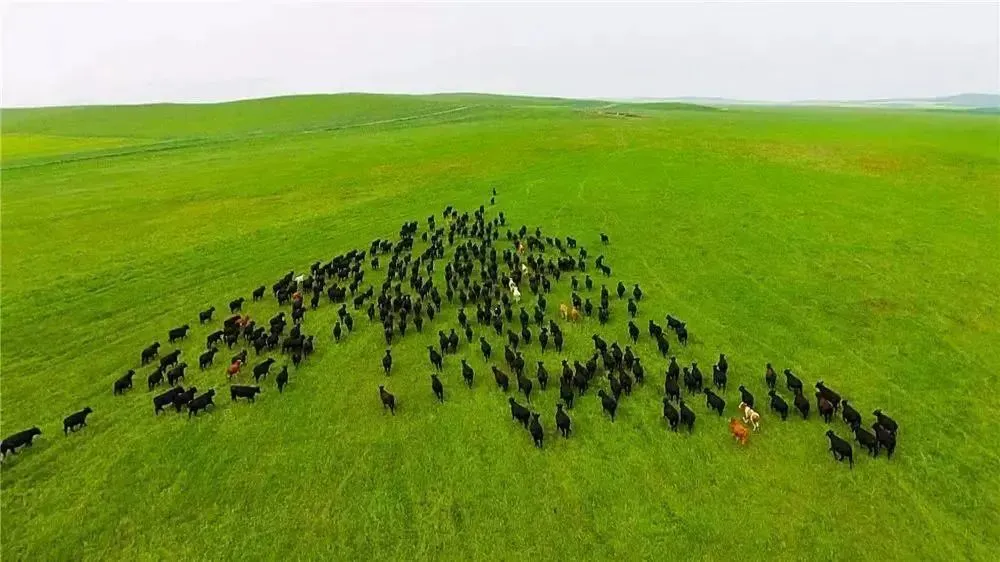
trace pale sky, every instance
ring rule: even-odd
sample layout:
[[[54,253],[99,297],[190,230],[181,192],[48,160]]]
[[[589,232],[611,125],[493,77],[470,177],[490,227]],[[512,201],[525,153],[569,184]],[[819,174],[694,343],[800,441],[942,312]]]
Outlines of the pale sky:
[[[382,3],[145,2],[55,3],[2,1],[2,105],[7,106],[213,101],[301,93],[327,93],[351,91],[407,93],[463,91],[599,98],[710,96],[771,101],[939,96],[962,92],[1000,92],[1000,2],[970,4],[760,3],[555,4],[527,3]]]

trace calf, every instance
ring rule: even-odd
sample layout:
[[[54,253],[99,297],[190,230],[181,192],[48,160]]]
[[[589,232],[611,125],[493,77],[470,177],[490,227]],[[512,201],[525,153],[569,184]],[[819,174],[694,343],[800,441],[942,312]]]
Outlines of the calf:
[[[542,448],[544,432],[539,420],[539,413],[531,413],[532,419],[529,427],[529,431],[536,447]]]
[[[759,414],[748,404],[742,401],[739,405],[739,409],[743,415],[743,421],[750,424],[755,432],[759,430]]]
[[[614,421],[618,403],[614,398],[606,394],[603,389],[598,391],[598,395],[600,396],[603,410],[609,414],[612,422]]]
[[[168,338],[170,343],[172,343],[179,339],[185,339],[189,329],[189,325],[185,324],[185,325],[172,329],[168,333]]]
[[[113,395],[123,394],[126,389],[132,389],[132,379],[135,374],[134,370],[130,369],[121,377],[114,382],[113,391]]]
[[[68,434],[70,430],[74,431],[79,427],[86,426],[86,417],[93,411],[90,407],[86,407],[82,410],[72,414],[64,419],[64,434]]]
[[[774,390],[770,390],[768,394],[771,398],[770,405],[771,410],[778,412],[783,422],[787,419],[788,411],[788,405]]]
[[[745,445],[749,437],[749,430],[744,426],[735,418],[730,418],[729,423],[729,428],[732,435],[741,445]]]
[[[836,461],[841,461],[848,458],[851,469],[853,469],[853,453],[851,445],[846,441],[837,436],[832,430],[827,430],[825,434],[830,440],[830,449]]]
[[[859,425],[853,428],[856,440],[860,444],[869,451],[872,457],[878,457],[879,443],[875,435],[869,432]]]
[[[174,398],[180,393],[184,392],[183,387],[172,387],[168,391],[153,397],[154,414],[158,415],[162,411],[165,406],[173,404]]]
[[[206,322],[211,321],[215,309],[214,305],[208,309],[199,313],[199,320],[200,324],[204,324]]]
[[[741,384],[738,389],[741,394],[741,398],[742,402],[746,403],[750,408],[754,408],[754,398],[752,394]]]
[[[19,432],[4,439],[0,444],[0,458],[5,458],[8,452],[16,454],[18,448],[32,445],[34,437],[42,434],[41,430],[37,427],[33,427],[29,429]]]
[[[255,402],[255,396],[261,392],[260,386],[253,386],[231,385],[230,388],[231,400],[235,401],[239,398],[246,398],[250,402]]]
[[[680,419],[679,413],[670,402],[669,398],[665,397],[663,399],[663,417],[667,419],[671,430],[676,432],[677,430]]]
[[[213,398],[216,393],[214,389],[209,389],[207,392],[191,400],[188,404],[189,419],[193,415],[197,415],[198,412],[202,410],[206,410],[209,405],[215,406]]]
[[[383,410],[388,407],[393,416],[395,412],[395,399],[394,395],[385,390],[384,386],[380,384],[379,389],[379,393],[381,401],[383,405]]]
[[[717,411],[720,417],[722,417],[725,406],[725,401],[711,390],[706,387],[703,391],[707,398],[706,400],[706,404],[709,409]]]
[[[841,398],[839,394],[824,385],[823,381],[818,381],[815,386],[827,401],[830,402],[835,413],[839,409]]]
[[[516,421],[522,424],[526,430],[528,429],[531,413],[527,408],[517,403],[512,397],[508,399],[512,416],[512,420]]]

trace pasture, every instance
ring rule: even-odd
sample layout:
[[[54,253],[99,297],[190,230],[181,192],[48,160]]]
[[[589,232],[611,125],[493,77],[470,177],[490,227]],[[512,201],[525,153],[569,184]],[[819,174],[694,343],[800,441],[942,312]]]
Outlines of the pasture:
[[[2,111],[1,436],[37,425],[44,434],[0,467],[0,550],[10,560],[312,558],[345,559],[555,559],[764,558],[779,549],[801,559],[992,559],[1000,543],[1000,460],[992,404],[1000,368],[999,121],[996,116],[946,112],[747,108],[713,111],[673,104],[614,106],[600,102],[470,95],[416,96],[341,95],[267,99],[216,105],[61,108]],[[447,205],[470,213],[484,204],[488,220],[503,210],[509,227],[574,238],[589,251],[595,305],[601,284],[639,283],[644,293],[636,320],[647,381],[622,401],[615,423],[608,421],[593,390],[576,400],[569,440],[555,431],[558,383],[531,395],[546,434],[542,450],[510,416],[508,396],[496,387],[475,341],[444,357],[444,404],[431,393],[426,346],[457,325],[457,304],[445,302],[437,318],[393,343],[393,375],[381,372],[385,345],[379,324],[352,310],[356,330],[336,344],[329,333],[338,308],[324,297],[318,310],[306,312],[303,331],[316,336],[316,352],[297,369],[275,351],[276,367],[288,362],[292,381],[281,395],[269,376],[256,403],[230,402],[225,372],[229,349],[204,373],[196,365],[207,334],[220,327],[232,298],[247,297],[244,311],[263,323],[280,309],[272,294],[249,303],[251,290],[379,238],[395,238],[406,220],[420,223],[414,255],[428,247],[418,236]],[[868,426],[877,407],[900,422],[899,446],[892,459],[867,457],[854,442],[855,469],[832,460],[826,429],[854,441],[839,415],[829,424],[792,413],[784,423],[767,409],[764,364],[798,373],[808,388],[821,379],[856,405]],[[703,396],[684,396],[699,418],[693,433],[669,431],[661,415],[665,362],[644,327],[669,313],[686,321],[692,337],[686,348],[669,341],[680,364],[697,361],[706,375],[721,352],[730,362],[725,417],[709,412]],[[177,345],[190,367],[185,385],[217,389],[216,407],[194,417],[154,412],[139,353],[185,323],[192,333]],[[540,359],[557,380],[562,358],[584,361],[593,353],[592,334],[627,344],[625,303],[611,294],[612,322],[565,323],[565,353],[525,347],[529,376]],[[742,447],[728,434],[728,417],[737,417],[740,383],[755,394],[762,427]],[[87,427],[64,437],[62,418],[91,406]],[[548,297],[548,319],[572,293],[566,274]],[[134,390],[113,397],[111,383],[129,368],[137,370]],[[386,385],[399,402],[395,417],[382,410],[377,386]],[[501,356],[505,338],[472,323]],[[477,372],[472,389],[462,383],[461,357]],[[592,265],[600,253],[614,270],[606,279]],[[216,306],[213,325],[198,325],[198,311]],[[361,287],[380,286],[385,274],[369,270]],[[433,276],[443,290],[443,260]],[[503,227],[496,248],[507,248]]]

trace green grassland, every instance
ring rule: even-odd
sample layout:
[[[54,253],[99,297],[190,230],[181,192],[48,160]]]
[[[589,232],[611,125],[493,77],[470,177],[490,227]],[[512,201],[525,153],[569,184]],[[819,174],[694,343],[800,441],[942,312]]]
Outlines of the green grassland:
[[[45,435],[0,468],[0,540],[4,560],[155,559],[613,559],[764,559],[785,550],[792,559],[991,560],[1000,546],[1000,459],[993,404],[1000,360],[999,119],[991,115],[812,108],[700,111],[561,100],[456,94],[444,96],[308,96],[221,104],[4,110],[2,114],[2,435],[38,424]],[[356,332],[335,345],[329,335],[336,310],[327,303],[306,315],[305,332],[317,335],[318,349],[280,396],[269,378],[257,404],[229,403],[222,361],[203,373],[195,365],[209,327],[197,326],[197,311],[242,295],[290,270],[397,233],[401,222],[438,215],[447,204],[470,210],[487,203],[492,185],[511,224],[575,237],[595,255],[604,253],[617,281],[642,284],[639,325],[671,313],[688,321],[693,341],[676,355],[708,368],[721,351],[730,357],[729,415],[735,415],[736,385],[747,384],[762,405],[763,429],[740,448],[697,396],[689,400],[699,418],[693,435],[669,433],[660,416],[664,362],[644,331],[638,347],[650,380],[622,403],[618,421],[609,423],[592,393],[577,400],[572,439],[559,439],[554,428],[555,388],[532,397],[546,430],[546,448],[538,451],[515,423],[476,345],[445,359],[446,403],[438,405],[431,395],[425,346],[456,324],[456,305],[394,346],[395,368],[388,381],[381,372],[382,336],[360,313]],[[766,410],[763,364],[795,369],[808,383],[823,379],[868,414],[880,406],[902,425],[894,459],[867,459],[857,446],[855,470],[831,460],[821,420],[779,420]],[[191,369],[187,384],[220,390],[217,409],[190,421],[171,412],[155,418],[138,352],[183,322],[195,325],[182,349]],[[612,323],[567,326],[566,358],[583,360],[591,354],[590,333],[625,342],[625,304],[613,302]],[[60,436],[62,417],[87,405],[95,409],[86,430]],[[112,381],[128,368],[138,368],[135,390],[112,397]],[[401,404],[395,418],[382,412],[377,385],[386,384]],[[460,357],[468,357],[478,377],[472,390],[461,385]],[[278,308],[271,296],[246,308],[259,319]],[[565,277],[549,299],[550,312],[570,295]],[[550,350],[543,359],[554,374],[562,357]],[[526,353],[529,367],[542,356],[536,344]],[[599,231],[613,241],[602,249]]]

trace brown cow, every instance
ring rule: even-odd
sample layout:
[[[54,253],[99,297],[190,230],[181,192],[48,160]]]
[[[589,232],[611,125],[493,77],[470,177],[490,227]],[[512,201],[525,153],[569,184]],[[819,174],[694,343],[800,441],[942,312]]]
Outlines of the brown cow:
[[[569,315],[569,320],[573,322],[577,322],[581,320],[581,316],[579,310],[575,307],[570,310]]]
[[[731,433],[736,440],[742,445],[746,444],[750,434],[750,432],[748,428],[744,426],[735,418],[730,418],[729,427]]]
[[[564,303],[563,303],[559,305],[559,312],[560,316],[565,320],[568,319],[569,311],[570,309],[568,305]]]
[[[238,359],[232,363],[227,369],[227,377],[230,379],[235,376],[240,372],[241,368],[243,362]]]

